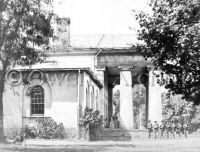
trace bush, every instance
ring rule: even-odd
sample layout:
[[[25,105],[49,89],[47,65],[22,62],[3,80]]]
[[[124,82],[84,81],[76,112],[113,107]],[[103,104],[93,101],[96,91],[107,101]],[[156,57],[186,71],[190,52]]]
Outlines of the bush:
[[[34,138],[38,137],[36,138],[53,139],[59,139],[64,138],[65,132],[65,131],[64,127],[62,123],[57,124],[52,118],[39,118],[36,120],[37,124],[35,127],[33,127],[25,126],[24,130],[26,138]]]
[[[80,118],[80,128],[81,126],[84,130],[81,131],[84,132],[85,135],[84,136],[85,139],[88,140],[92,139],[93,140],[98,138],[98,130],[100,123],[100,118],[99,116],[100,112],[98,110],[94,111],[92,110],[94,109],[91,109],[87,107],[86,108],[84,111],[84,115]]]
[[[92,110],[94,109],[91,109],[87,107],[86,107],[84,111],[84,115],[80,118],[80,125],[83,126],[87,129],[89,127],[97,127],[99,122],[99,116],[100,112],[98,110],[94,111]]]
[[[25,138],[36,138],[38,135],[38,129],[34,126],[35,127],[31,127],[27,125],[25,125],[24,129],[21,134],[24,134],[25,136]]]

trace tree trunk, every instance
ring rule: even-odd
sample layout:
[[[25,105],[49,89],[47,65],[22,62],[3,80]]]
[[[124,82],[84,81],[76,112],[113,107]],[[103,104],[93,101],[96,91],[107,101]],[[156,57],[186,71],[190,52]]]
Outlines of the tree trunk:
[[[2,66],[3,68],[4,69],[0,70],[0,142],[4,142],[5,141],[4,130],[4,125],[3,120],[4,122],[3,116],[4,118],[3,111],[3,99],[4,85],[5,85],[4,82],[5,82],[6,70],[8,65],[8,61],[2,61]]]

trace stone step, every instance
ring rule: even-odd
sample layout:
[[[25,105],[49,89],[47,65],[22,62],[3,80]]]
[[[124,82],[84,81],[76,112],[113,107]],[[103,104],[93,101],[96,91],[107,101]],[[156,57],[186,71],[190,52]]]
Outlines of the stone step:
[[[104,129],[100,137],[100,140],[107,141],[113,140],[114,141],[130,141],[137,138],[137,139],[141,139],[148,138],[148,134],[147,130],[130,130],[114,129]]]

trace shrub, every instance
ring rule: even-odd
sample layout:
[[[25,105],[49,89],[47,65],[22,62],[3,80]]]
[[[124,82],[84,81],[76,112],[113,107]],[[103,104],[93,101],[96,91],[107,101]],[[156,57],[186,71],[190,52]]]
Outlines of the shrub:
[[[94,111],[92,111],[94,110],[87,107],[86,108],[84,111],[84,115],[81,117],[79,123],[80,121],[80,126],[83,127],[84,138],[87,140],[93,140],[98,138],[98,132],[99,128],[98,130],[100,123],[100,118],[99,116],[100,112],[98,110]]]
[[[25,138],[36,138],[38,135],[38,131],[37,127],[33,126],[31,127],[27,125],[26,124],[21,134],[24,134]]]
[[[26,138],[36,138],[53,139],[59,139],[64,138],[65,132],[65,131],[64,127],[62,123],[57,124],[52,118],[39,118],[36,120],[37,124],[36,126],[32,127],[26,125],[24,129],[24,133]]]
[[[53,139],[64,138],[65,131],[64,127],[62,123],[57,124],[52,118],[39,118],[38,120],[37,118],[38,126],[38,136],[41,138],[49,139]]]
[[[92,110],[94,109],[91,109],[87,107],[86,107],[84,111],[84,115],[80,118],[80,125],[85,127],[87,129],[89,127],[97,127],[99,123],[99,116],[100,112],[98,110],[94,111]]]

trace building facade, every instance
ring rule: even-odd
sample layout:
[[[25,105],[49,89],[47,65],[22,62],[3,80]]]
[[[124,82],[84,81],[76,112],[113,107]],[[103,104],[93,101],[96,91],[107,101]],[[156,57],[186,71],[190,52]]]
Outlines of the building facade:
[[[120,123],[120,127],[124,129],[135,129],[133,113],[134,105],[133,91],[136,84],[141,84],[146,88],[145,115],[146,119],[161,121],[161,94],[159,85],[156,82],[151,68],[149,68],[150,63],[138,54],[132,49],[122,48],[124,49],[92,49],[68,48],[61,51],[49,52],[49,59],[44,63],[39,63],[31,67],[16,67],[7,72],[7,80],[3,98],[4,112],[4,128],[6,137],[14,137],[18,131],[26,125],[34,125],[37,118],[44,117],[50,117],[59,123],[63,123],[64,127],[73,131],[75,137],[78,137],[79,131],[79,119],[82,115],[86,106],[95,110],[99,110],[101,115],[103,115],[105,127],[109,125],[110,120],[114,113],[113,94],[113,89],[115,85],[120,85],[120,112],[118,115]]]
[[[136,102],[134,95],[138,85],[142,85],[146,91],[146,96],[143,105],[143,118],[144,116],[143,128],[145,126],[147,119],[161,121],[162,117],[161,96],[161,91],[160,87],[157,83],[151,63],[136,52],[135,48],[126,47],[120,48],[119,46],[126,44],[128,39],[132,42],[133,36],[102,36],[98,36],[84,38],[76,37],[74,42],[81,44],[80,40],[86,40],[95,46],[101,42],[101,49],[87,45],[88,47],[83,46],[79,47],[71,47],[70,40],[75,38],[70,37],[70,19],[65,19],[54,20],[58,23],[53,23],[55,30],[56,39],[52,43],[51,50],[47,53],[48,57],[44,63],[39,63],[30,67],[14,67],[7,72],[3,99],[4,121],[4,127],[5,135],[10,138],[15,137],[18,131],[22,129],[26,125],[34,125],[37,118],[44,117],[52,117],[57,123],[62,123],[66,129],[72,130],[75,138],[79,138],[79,120],[83,113],[86,106],[95,110],[99,110],[104,120],[104,127],[108,127],[115,110],[113,100],[113,89],[117,84],[120,89],[120,109],[118,115],[118,119],[120,123],[120,127],[124,129],[137,129],[136,124],[135,112]]]

